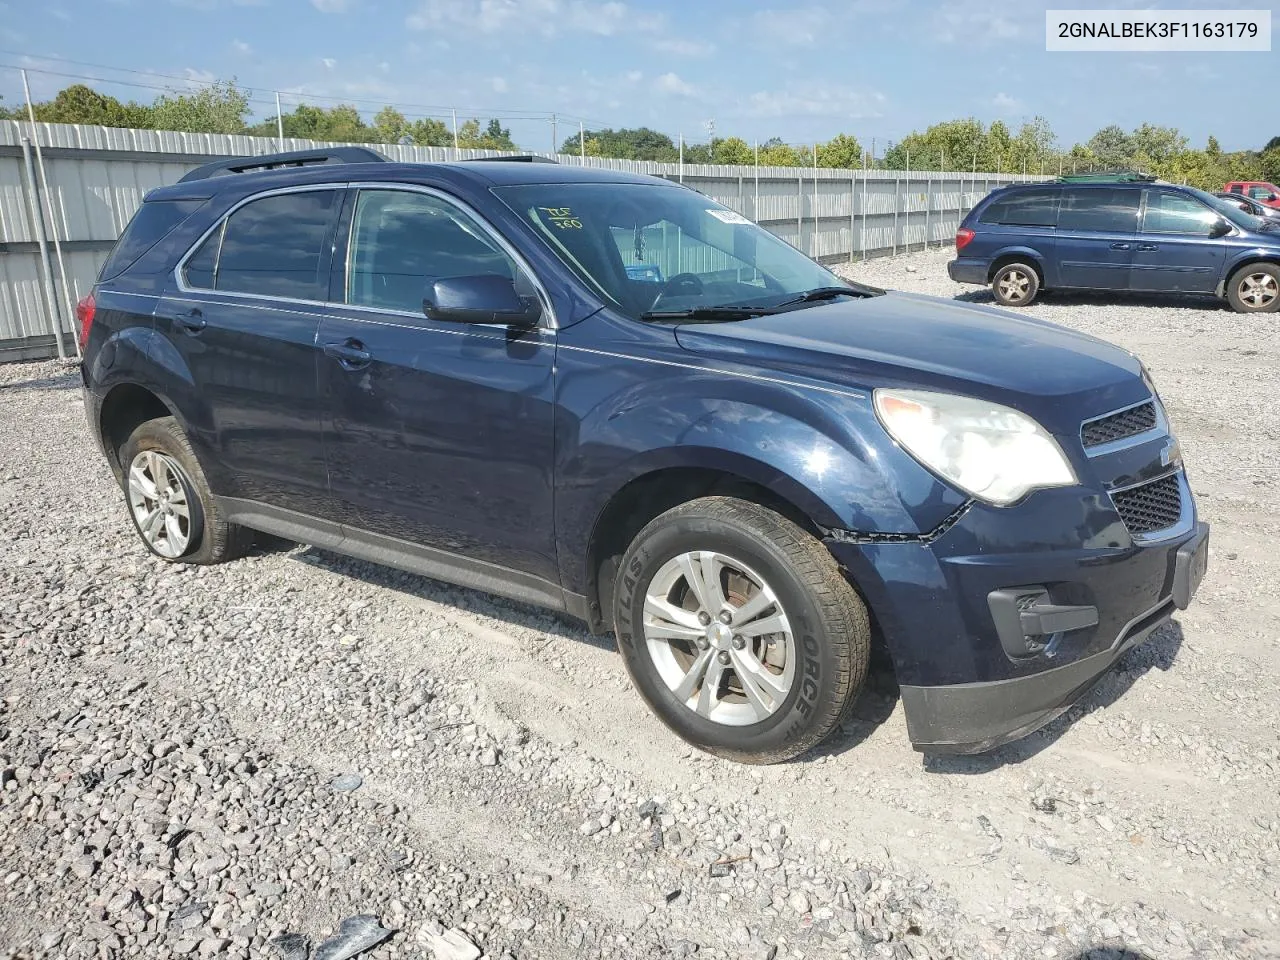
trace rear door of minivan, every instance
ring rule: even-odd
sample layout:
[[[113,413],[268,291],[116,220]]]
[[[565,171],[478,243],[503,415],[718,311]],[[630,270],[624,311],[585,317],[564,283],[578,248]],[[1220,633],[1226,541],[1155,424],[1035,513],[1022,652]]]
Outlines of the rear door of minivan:
[[[974,238],[964,252],[966,256],[982,257],[993,263],[1010,254],[1028,255],[1040,265],[1047,286],[1053,286],[1050,270],[1054,259],[1055,235],[1060,189],[1025,189],[1015,188],[996,199],[982,211]]]
[[[1082,185],[1064,188],[1058,218],[1056,254],[1058,279],[1054,285],[1046,279],[1046,286],[1106,290],[1125,290],[1129,288],[1132,262],[1136,243],[1138,215],[1142,189],[1099,185]]]

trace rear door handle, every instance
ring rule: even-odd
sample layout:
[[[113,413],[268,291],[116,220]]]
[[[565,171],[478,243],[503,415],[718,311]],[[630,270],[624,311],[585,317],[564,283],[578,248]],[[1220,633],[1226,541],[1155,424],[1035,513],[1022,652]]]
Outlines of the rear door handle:
[[[198,307],[186,313],[173,316],[174,323],[186,332],[192,334],[199,333],[207,326],[207,322]]]
[[[1130,244],[1127,242],[1115,242],[1110,245],[1112,250],[1126,250],[1130,249]]]
[[[1138,245],[1137,248],[1138,251],[1154,251],[1158,249],[1158,245],[1154,244],[1144,243]]]
[[[323,347],[324,354],[339,361],[344,368],[349,370],[358,369],[369,364],[372,356],[360,341],[348,337],[347,340],[336,342],[326,343]]]

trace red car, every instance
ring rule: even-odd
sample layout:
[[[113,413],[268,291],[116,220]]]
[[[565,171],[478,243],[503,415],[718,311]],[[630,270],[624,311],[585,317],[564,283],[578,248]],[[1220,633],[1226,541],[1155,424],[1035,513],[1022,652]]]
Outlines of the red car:
[[[1246,181],[1244,182],[1232,182],[1225,185],[1224,191],[1243,194],[1269,207],[1280,209],[1280,188],[1268,182]]]

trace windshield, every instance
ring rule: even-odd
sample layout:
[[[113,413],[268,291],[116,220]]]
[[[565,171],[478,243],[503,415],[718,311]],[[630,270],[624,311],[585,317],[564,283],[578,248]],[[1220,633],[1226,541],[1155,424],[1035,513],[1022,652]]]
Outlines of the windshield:
[[[1232,202],[1195,188],[1190,188],[1191,192],[1198,198],[1236,225],[1250,231],[1258,231],[1263,229],[1263,219],[1248,213]]]
[[[732,319],[785,306],[790,309],[839,295],[864,296],[880,292],[850,285],[741,215],[692,190],[656,183],[556,183],[497,188],[493,192],[534,228],[569,268],[627,315],[637,319]],[[812,301],[799,300],[808,293]]]

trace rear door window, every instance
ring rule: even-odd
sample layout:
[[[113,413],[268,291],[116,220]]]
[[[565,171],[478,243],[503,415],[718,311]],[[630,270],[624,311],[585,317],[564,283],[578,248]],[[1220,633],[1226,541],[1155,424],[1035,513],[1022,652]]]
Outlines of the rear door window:
[[[321,301],[326,299],[330,261],[326,242],[338,205],[338,190],[311,190],[267,196],[247,203],[232,214],[220,231],[215,231],[187,262],[184,272],[188,285],[221,291],[291,299]]]
[[[1269,188],[1265,186],[1256,185],[1249,188],[1249,196],[1255,199],[1262,200],[1270,199],[1272,192]]]
[[[1093,187],[1068,189],[1063,192],[1058,221],[1058,229],[1091,232],[1112,232],[1135,233],[1141,192],[1132,189]]]
[[[1207,237],[1213,224],[1219,219],[1218,214],[1194,198],[1181,194],[1163,191],[1148,191],[1147,203],[1143,218],[1143,232]]]
[[[130,221],[101,269],[99,276],[100,281],[112,279],[122,273],[206,202],[202,199],[154,200],[144,202]]]
[[[1026,190],[1016,192],[992,202],[980,217],[981,223],[1013,226],[1052,227],[1057,225],[1060,190],[1044,190],[1036,191]]]

